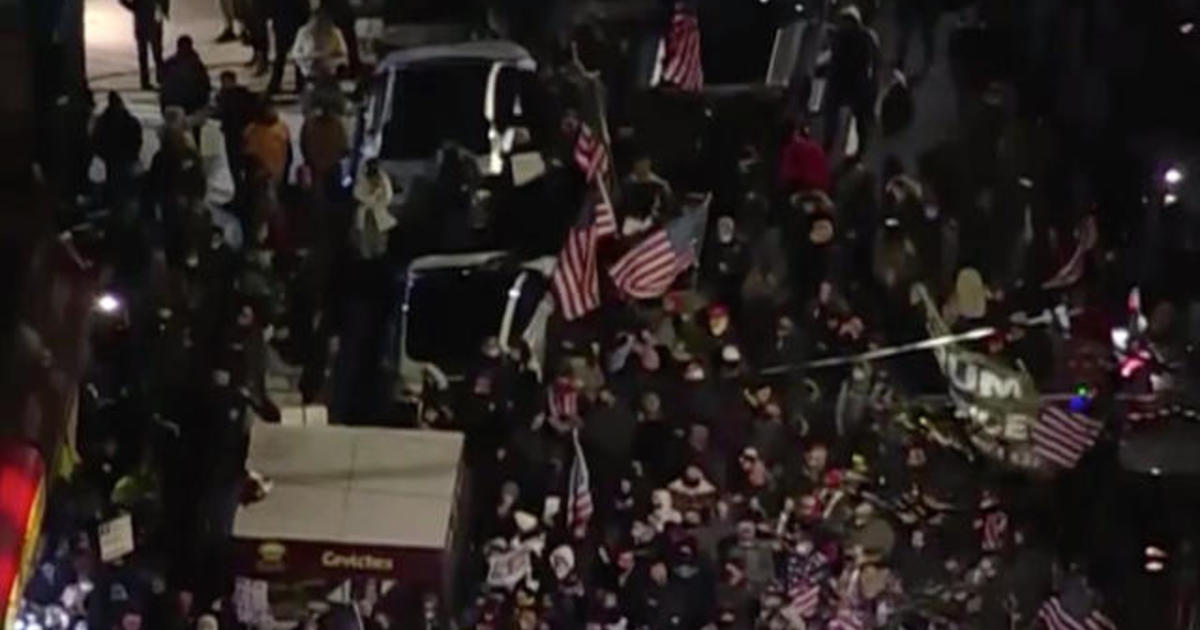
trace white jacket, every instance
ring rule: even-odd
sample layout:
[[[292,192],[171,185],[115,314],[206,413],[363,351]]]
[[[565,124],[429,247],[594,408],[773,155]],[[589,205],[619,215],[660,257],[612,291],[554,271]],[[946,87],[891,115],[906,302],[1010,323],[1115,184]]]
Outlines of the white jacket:
[[[364,229],[366,212],[372,213],[377,227],[380,232],[387,232],[396,226],[397,222],[388,209],[394,194],[389,176],[381,171],[377,177],[371,177],[364,170],[359,173],[353,192],[355,200],[359,203],[355,216],[355,227],[360,230]]]

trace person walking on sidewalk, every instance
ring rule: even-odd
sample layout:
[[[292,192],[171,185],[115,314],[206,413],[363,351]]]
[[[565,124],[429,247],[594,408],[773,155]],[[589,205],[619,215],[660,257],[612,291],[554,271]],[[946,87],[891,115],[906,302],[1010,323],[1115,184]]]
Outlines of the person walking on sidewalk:
[[[274,0],[271,4],[272,29],[274,37],[275,56],[267,89],[267,94],[274,94],[280,91],[285,70],[299,30],[308,22],[310,15],[310,6],[308,0]],[[298,94],[303,88],[303,80],[298,68],[296,74],[296,90]]]
[[[163,23],[169,16],[169,0],[120,0],[121,4],[134,14],[134,31],[137,47],[140,84],[143,90],[153,89],[150,79],[148,54],[152,55],[156,79],[161,77],[163,66]]]
[[[895,68],[907,74],[906,62],[910,41],[914,31],[919,31],[922,46],[924,49],[923,64],[920,70],[912,75],[918,79],[926,74],[933,65],[936,55],[936,30],[939,14],[936,0],[898,0],[896,6],[896,15],[899,29],[896,46]]]

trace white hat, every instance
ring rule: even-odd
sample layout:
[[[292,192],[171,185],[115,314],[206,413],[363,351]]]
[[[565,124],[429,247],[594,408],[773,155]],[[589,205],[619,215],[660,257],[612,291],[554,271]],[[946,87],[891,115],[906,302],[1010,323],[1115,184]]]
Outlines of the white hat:
[[[704,380],[705,376],[704,370],[700,363],[693,361],[686,366],[684,373],[684,380],[690,382],[698,382]]]
[[[527,533],[533,530],[536,526],[538,521],[536,517],[524,511],[516,511],[513,517],[519,531],[523,533]]]
[[[197,619],[196,626],[196,630],[219,630],[219,624],[217,618],[209,613],[201,616]]]
[[[840,16],[850,17],[860,24],[862,23],[862,15],[860,10],[857,6],[852,4],[846,7],[839,12]]]
[[[726,344],[721,351],[721,357],[723,361],[730,363],[737,363],[741,361],[742,356],[738,347],[732,344]]]
[[[561,580],[565,578],[575,567],[575,555],[572,548],[567,545],[560,545],[550,554],[549,561],[556,577]]]

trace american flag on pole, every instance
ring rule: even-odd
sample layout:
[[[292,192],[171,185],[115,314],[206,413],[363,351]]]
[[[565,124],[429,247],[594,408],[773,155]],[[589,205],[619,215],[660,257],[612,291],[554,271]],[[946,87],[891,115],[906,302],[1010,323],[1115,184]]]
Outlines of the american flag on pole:
[[[1093,608],[1087,615],[1079,615],[1073,614],[1064,607],[1059,597],[1053,596],[1042,605],[1037,614],[1038,620],[1045,626],[1046,630],[1118,630],[1117,625],[1097,608]]]
[[[597,133],[586,122],[580,124],[574,148],[574,160],[583,173],[589,183],[595,181],[598,176],[603,177],[608,171],[608,150],[602,137]]]
[[[1038,419],[1032,429],[1032,436],[1035,453],[1045,460],[1063,468],[1074,468],[1087,450],[1092,447],[1100,435],[1103,425],[1101,421],[1051,405],[1045,405],[1040,410]]]
[[[703,88],[703,77],[699,23],[695,12],[687,7],[684,2],[676,2],[665,45],[662,74],[662,80],[688,92],[697,92]]]
[[[575,455],[570,473],[568,497],[568,528],[577,539],[585,536],[588,522],[593,514],[594,508],[590,491],[590,479],[586,461],[579,439],[578,428],[572,432]]]
[[[674,220],[666,226],[655,231],[623,255],[608,271],[618,290],[634,299],[645,299],[658,298],[668,291],[679,273],[698,263],[698,246],[705,233],[709,203],[706,199],[702,207]]]
[[[617,230],[616,219],[611,206],[603,201],[592,204],[593,212],[585,211],[583,225],[571,228],[559,256],[551,279],[553,292],[564,318],[569,321],[577,319],[598,308],[600,304],[600,296],[597,261],[597,245],[601,238],[615,234]]]

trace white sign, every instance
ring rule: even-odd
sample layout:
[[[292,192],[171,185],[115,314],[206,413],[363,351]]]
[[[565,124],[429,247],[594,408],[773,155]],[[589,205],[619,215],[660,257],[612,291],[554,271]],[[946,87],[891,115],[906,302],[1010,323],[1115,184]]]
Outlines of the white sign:
[[[241,577],[236,578],[233,599],[236,617],[239,622],[253,626],[261,626],[271,621],[270,607],[268,593],[268,585],[266,581]]]
[[[101,562],[108,562],[125,556],[133,552],[135,548],[131,515],[124,514],[99,525],[98,532]]]
[[[487,582],[489,586],[511,589],[524,578],[532,574],[532,566],[531,549],[525,546],[506,552],[493,554],[489,559],[489,568]]]

